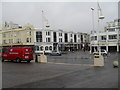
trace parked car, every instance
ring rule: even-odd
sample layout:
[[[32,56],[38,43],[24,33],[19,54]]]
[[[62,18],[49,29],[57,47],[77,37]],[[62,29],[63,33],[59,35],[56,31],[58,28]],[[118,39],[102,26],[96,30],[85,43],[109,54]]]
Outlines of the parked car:
[[[101,55],[107,55],[108,53],[106,50],[102,49],[101,48],[101,53],[100,51]],[[97,52],[93,52],[93,55],[99,55],[99,51],[95,51]]]
[[[50,56],[61,56],[62,55],[60,51],[52,51],[50,54]]]
[[[19,62],[24,61],[31,62],[29,61],[33,60],[33,52],[31,48],[29,47],[9,47],[7,48],[3,48],[2,51],[2,62],[6,61],[4,60],[9,60]]]

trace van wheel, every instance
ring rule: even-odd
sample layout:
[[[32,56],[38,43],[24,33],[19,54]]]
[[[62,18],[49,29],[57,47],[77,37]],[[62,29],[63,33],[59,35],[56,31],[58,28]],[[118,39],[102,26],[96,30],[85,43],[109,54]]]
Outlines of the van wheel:
[[[21,61],[19,57],[18,59],[17,57],[16,62],[19,62],[20,64]]]
[[[28,60],[27,63],[30,63],[30,60]]]
[[[4,62],[4,59],[2,59],[2,62]]]
[[[3,56],[1,61],[4,62]]]

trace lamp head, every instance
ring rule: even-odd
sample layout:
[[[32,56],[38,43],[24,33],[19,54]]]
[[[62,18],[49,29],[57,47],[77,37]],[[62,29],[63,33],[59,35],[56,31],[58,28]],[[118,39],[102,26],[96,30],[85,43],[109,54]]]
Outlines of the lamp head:
[[[99,16],[99,19],[104,19],[106,17],[102,16]]]
[[[91,10],[93,10],[95,9],[91,7]]]

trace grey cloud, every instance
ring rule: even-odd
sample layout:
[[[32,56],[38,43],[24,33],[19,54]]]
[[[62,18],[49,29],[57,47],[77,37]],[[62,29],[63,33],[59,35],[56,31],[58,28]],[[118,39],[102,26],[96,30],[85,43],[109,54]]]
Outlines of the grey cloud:
[[[61,29],[73,31],[88,32],[90,32],[92,29],[92,13],[90,8],[93,7],[94,7],[95,11],[94,10],[95,14],[95,28],[97,31],[97,3],[93,2],[66,2],[44,2],[46,3],[40,2],[15,2],[17,3],[13,2],[9,3],[10,2],[4,2],[2,8],[3,6],[3,13],[2,11],[3,18],[3,22],[6,21],[12,21],[15,23],[17,23],[23,25],[27,23],[33,24],[36,28],[37,27],[41,28],[42,26],[42,20],[41,11],[44,10],[46,18],[47,18],[49,23],[53,29]],[[116,7],[117,3],[115,2],[109,3],[111,2],[102,2],[104,3],[100,3],[100,5],[103,10],[103,12],[105,16],[105,20],[101,21],[100,30],[104,30],[103,29],[105,25],[107,21],[108,22],[117,18],[117,14],[116,16],[117,10],[116,11],[117,5]]]

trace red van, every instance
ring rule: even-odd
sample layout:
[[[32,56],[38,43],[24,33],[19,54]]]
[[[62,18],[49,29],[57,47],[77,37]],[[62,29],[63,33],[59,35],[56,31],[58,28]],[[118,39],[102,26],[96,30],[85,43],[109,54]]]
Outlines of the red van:
[[[33,52],[31,48],[27,47],[9,47],[7,48],[3,48],[2,51],[2,62],[4,62],[4,60],[13,60],[17,62],[25,61],[30,62],[32,59],[33,61]]]

